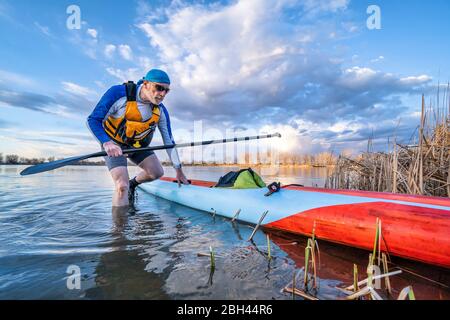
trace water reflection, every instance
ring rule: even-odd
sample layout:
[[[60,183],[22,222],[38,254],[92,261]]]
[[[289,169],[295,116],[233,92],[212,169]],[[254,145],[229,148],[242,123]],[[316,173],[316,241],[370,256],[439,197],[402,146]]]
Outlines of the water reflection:
[[[95,286],[86,290],[85,297],[89,299],[169,299],[163,289],[165,281],[165,274],[159,274],[147,271],[147,264],[144,257],[142,248],[150,248],[155,245],[150,241],[139,239],[138,234],[143,233],[147,236],[150,234],[157,234],[163,231],[162,222],[158,220],[152,220],[144,221],[143,219],[150,215],[147,213],[136,214],[130,213],[127,207],[113,207],[112,212],[112,220],[113,222],[111,234],[113,239],[110,245],[115,250],[101,255],[95,270]]]
[[[128,216],[130,215],[134,215],[134,212],[130,213],[130,211],[128,207],[112,207],[112,217],[113,225],[112,234],[115,235],[122,236],[126,225],[128,224]]]

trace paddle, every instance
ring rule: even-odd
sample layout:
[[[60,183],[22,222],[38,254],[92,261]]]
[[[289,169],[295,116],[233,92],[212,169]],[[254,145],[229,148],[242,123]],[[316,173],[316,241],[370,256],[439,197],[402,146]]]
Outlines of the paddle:
[[[254,136],[224,139],[203,141],[168,145],[164,145],[151,147],[147,147],[136,149],[125,149],[121,152],[124,154],[134,153],[144,151],[155,150],[159,150],[184,147],[190,147],[204,145],[223,143],[269,138],[276,137],[281,137],[281,134],[277,133],[272,134]],[[105,151],[102,151],[94,153],[80,156],[76,156],[68,158],[35,165],[28,167],[19,173],[21,175],[29,175],[48,171],[52,170],[84,160],[91,158],[105,156],[107,155]]]

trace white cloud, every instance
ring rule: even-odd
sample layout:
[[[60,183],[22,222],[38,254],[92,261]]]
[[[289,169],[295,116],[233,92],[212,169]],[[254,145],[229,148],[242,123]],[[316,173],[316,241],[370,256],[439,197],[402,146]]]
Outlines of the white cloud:
[[[66,92],[68,92],[72,94],[83,96],[89,96],[96,95],[96,92],[90,89],[76,84],[71,82],[62,82],[63,88]]]
[[[9,84],[27,87],[33,86],[37,84],[36,81],[24,75],[3,70],[0,69],[0,84],[6,85]]]
[[[83,48],[83,53],[87,55],[90,58],[94,60],[98,59],[97,58],[97,50],[96,48],[91,46],[88,46]]]
[[[0,153],[9,154],[17,154],[23,157],[42,157],[47,158],[52,156],[61,157],[74,156],[74,146],[78,147],[81,153],[86,153],[95,152],[98,147],[98,145],[89,133],[81,134],[83,133],[72,134],[66,131],[54,132],[42,130],[24,130],[21,134],[17,134],[17,130],[10,130],[4,129],[0,131],[0,137],[5,143],[1,145]]]
[[[105,46],[104,53],[107,58],[112,58],[113,55],[116,50],[116,46],[112,44],[109,44]]]
[[[79,47],[82,52],[90,58],[94,60],[98,60],[98,54],[101,49],[99,45],[99,41],[97,38],[98,34],[97,30],[92,28],[88,28],[88,22],[82,20],[82,30],[88,30],[85,32],[70,32],[69,41]]]
[[[371,60],[370,62],[373,63],[379,62],[383,60],[384,60],[384,56],[378,56],[380,57]]]
[[[52,35],[48,26],[43,26],[37,22],[34,22],[34,24],[39,30],[41,32],[47,36],[52,37],[54,36]]]
[[[366,84],[376,77],[377,73],[375,70],[369,68],[356,66],[351,68],[344,70],[343,74],[339,82],[343,85],[349,87],[355,87],[362,86]]]
[[[358,130],[362,128],[361,124],[353,122],[354,121],[339,121],[329,126],[327,129],[338,134],[343,132],[347,130],[351,130],[354,131]]]
[[[273,1],[240,1],[232,5],[217,10],[194,6],[184,8],[171,14],[167,23],[155,25],[148,23],[139,24],[139,28],[149,37],[151,45],[158,49],[159,57],[163,64],[171,66],[171,72],[175,74],[183,86],[199,92],[223,92],[224,85],[240,85],[244,82],[252,82],[254,86],[260,87],[276,81],[287,71],[289,56],[299,51],[298,42],[311,41],[313,35],[303,31],[294,33],[286,32],[282,38],[278,32],[281,27],[290,27],[280,24],[275,18],[283,8],[274,8]],[[268,50],[268,43],[275,49]]]
[[[355,32],[359,30],[357,26],[353,25],[351,26],[349,26],[349,32]]]
[[[426,75],[421,75],[419,76],[413,76],[401,78],[400,81],[402,84],[409,85],[420,85],[431,81],[432,79],[430,76]]]
[[[142,78],[144,71],[140,68],[130,68],[126,70],[112,68],[110,67],[105,70],[110,74],[122,82],[131,81],[137,81],[137,80]]]
[[[92,38],[96,39],[98,35],[98,33],[96,29],[90,28],[88,29],[87,30],[87,34],[91,36]]]
[[[338,10],[342,10],[346,9],[350,1],[351,0],[304,0],[302,3],[306,11],[310,13],[311,14],[316,14],[322,12],[337,12]]]
[[[101,81],[96,80],[96,81],[93,82],[99,87],[99,88],[103,90],[106,89],[106,84]]]
[[[140,57],[138,58],[139,66],[144,70],[149,70],[154,67],[156,63],[151,59],[148,57]]]
[[[130,47],[131,46],[125,45],[119,45],[118,50],[120,55],[126,60],[131,60],[132,58],[132,51]]]

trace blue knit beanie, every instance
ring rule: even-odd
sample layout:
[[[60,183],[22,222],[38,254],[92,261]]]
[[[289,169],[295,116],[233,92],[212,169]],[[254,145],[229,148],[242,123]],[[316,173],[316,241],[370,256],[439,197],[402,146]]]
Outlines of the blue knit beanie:
[[[146,81],[161,83],[170,84],[170,80],[169,77],[166,72],[163,71],[158,69],[153,69],[149,71],[143,79],[144,80],[148,80]]]

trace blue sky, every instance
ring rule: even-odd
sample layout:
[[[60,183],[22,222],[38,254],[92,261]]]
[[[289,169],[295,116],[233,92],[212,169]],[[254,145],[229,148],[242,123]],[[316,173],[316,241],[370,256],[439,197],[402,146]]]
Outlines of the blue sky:
[[[398,139],[406,142],[418,124],[421,94],[425,94],[428,100],[436,97],[437,82],[446,83],[450,80],[450,43],[448,39],[450,2],[445,0],[425,1],[352,1],[342,0],[322,1],[264,0],[218,1],[12,1],[2,0],[0,4],[0,35],[2,42],[0,55],[0,154],[14,153],[29,157],[68,156],[97,150],[98,146],[86,127],[85,120],[103,93],[111,86],[127,80],[137,80],[153,67],[166,69],[172,78],[172,91],[165,101],[173,122],[174,134],[177,141],[280,130],[284,136],[285,149],[294,152],[318,152],[328,150],[363,150],[369,136],[374,135],[376,147],[384,148],[388,137],[396,133]],[[67,7],[73,4],[80,7],[82,24],[80,30],[70,30],[66,27]],[[369,30],[366,25],[368,5],[378,5],[381,11],[381,30]],[[202,126],[203,136],[197,131]]]

